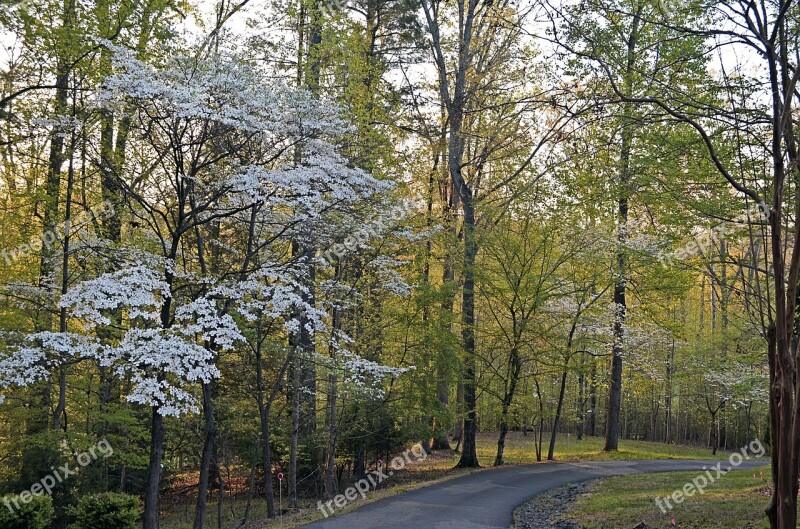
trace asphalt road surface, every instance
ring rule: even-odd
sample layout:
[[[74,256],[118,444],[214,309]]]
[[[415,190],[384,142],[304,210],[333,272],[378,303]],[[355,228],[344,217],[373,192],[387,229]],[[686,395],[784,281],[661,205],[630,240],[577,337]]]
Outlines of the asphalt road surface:
[[[366,529],[376,528],[425,529],[508,529],[512,522],[513,510],[531,497],[556,487],[586,480],[618,475],[675,471],[696,471],[703,474],[703,468],[715,467],[719,461],[684,460],[654,460],[650,461],[617,461],[556,463],[506,467],[482,471],[377,501],[347,514],[332,517],[303,526],[310,529]],[[738,468],[743,469],[768,465],[768,459],[744,461]],[[728,460],[723,460],[721,469],[729,468]],[[682,488],[683,482],[675,482],[675,489]]]

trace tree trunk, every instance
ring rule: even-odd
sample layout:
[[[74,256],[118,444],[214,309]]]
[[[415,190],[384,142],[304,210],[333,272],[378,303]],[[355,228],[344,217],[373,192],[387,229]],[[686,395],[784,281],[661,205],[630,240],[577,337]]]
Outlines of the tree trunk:
[[[500,433],[497,444],[497,451],[494,466],[500,466],[504,464],[503,456],[506,436],[508,431],[508,418],[509,410],[514,398],[520,375],[522,366],[522,360],[516,347],[512,349],[509,360],[511,365],[510,376],[502,403],[502,408],[500,428]]]
[[[256,327],[256,345],[255,349],[256,369],[256,399],[259,411],[260,425],[260,442],[262,446],[262,461],[265,478],[265,492],[267,504],[267,515],[270,519],[275,517],[275,511],[270,440],[271,441],[270,419],[272,403],[280,388],[280,381],[292,358],[291,351],[289,354],[277,379],[271,394],[265,399],[266,389],[263,376],[264,369],[262,328],[261,320],[259,320]]]
[[[271,438],[271,432],[269,422],[269,410],[265,408],[262,417],[261,425],[262,449],[262,454],[264,470],[265,493],[267,502],[267,516],[273,519],[276,515],[274,497],[274,490],[270,440]]]
[[[336,449],[337,431],[336,411],[337,403],[337,375],[332,371],[328,376],[328,407],[327,414],[328,444],[326,453],[325,474],[325,488],[327,499],[331,499],[337,494],[337,482],[335,458]],[[341,327],[340,317],[338,308],[333,308],[332,331],[330,350],[331,359],[335,358],[337,334]],[[341,264],[337,264],[337,278],[341,273]]]
[[[159,510],[158,506],[159,498],[159,493],[165,431],[163,423],[163,418],[160,414],[157,406],[153,406],[151,410],[151,425],[150,429],[151,437],[150,452],[145,495],[144,502],[143,529],[159,529]]]
[[[206,433],[203,447],[198,485],[198,492],[193,529],[203,529],[205,520],[209,480],[210,472],[216,439],[216,428],[214,416],[212,397],[212,382],[202,384],[204,423]]]
[[[457,443],[455,451],[459,451],[462,439],[463,439],[463,434],[464,398],[464,388],[463,381],[459,380],[456,390],[456,413],[457,419],[452,436]]]
[[[631,155],[633,140],[633,124],[631,104],[625,104],[623,110],[619,166],[617,229],[617,240],[616,261],[614,269],[614,301],[615,305],[613,329],[614,342],[612,347],[610,384],[607,413],[604,451],[614,451],[618,449],[620,430],[622,387],[625,323],[627,307],[626,302],[626,292],[628,269],[627,257],[628,225],[628,204],[631,182]],[[640,11],[637,11],[627,43],[627,62],[624,81],[627,94],[632,93],[632,87],[640,21]]]
[[[448,245],[448,249],[445,254],[442,275],[442,287],[445,293],[442,303],[442,307],[444,315],[452,315],[455,296],[454,282],[455,278],[453,258]],[[453,215],[456,205],[457,197],[451,185],[445,180],[442,185],[444,192],[442,211],[442,221],[447,231],[453,238],[457,238],[456,231],[456,224]],[[447,409],[449,405],[450,388],[447,378],[448,374],[442,366],[445,359],[440,358],[437,376],[437,390],[439,403],[442,409]],[[440,424],[438,429],[434,429],[432,449],[437,450],[450,450],[451,446],[447,437],[447,430]],[[441,158],[445,158],[445,132],[443,129],[439,146]],[[444,330],[448,334],[452,332],[451,321],[448,317]],[[460,431],[462,423],[460,413],[457,409],[457,427]],[[454,438],[461,439],[461,431],[454,432]],[[447,177],[447,167],[442,164]],[[457,398],[457,407],[460,405]],[[442,116],[442,122],[446,121]]]
[[[582,353],[578,378],[578,391],[577,408],[578,412],[577,421],[577,428],[576,437],[578,441],[583,439],[586,424],[586,380],[585,363],[586,355]]]
[[[614,341],[612,348],[610,386],[607,410],[604,451],[617,451],[620,432],[622,388],[624,342],[624,327],[626,315],[626,267],[627,215],[628,209],[627,198],[623,197],[619,201],[618,247],[616,262],[616,282],[614,290],[614,301],[615,305],[613,329]]]
[[[674,356],[675,344],[674,337],[666,365],[665,388],[665,413],[664,436],[664,440],[665,444],[670,444],[671,440],[672,405],[672,380]]]
[[[597,411],[597,406],[598,402],[597,397],[597,386],[596,382],[597,370],[597,361],[592,357],[592,362],[590,378],[590,385],[589,390],[590,394],[589,401],[591,412],[589,416],[588,435],[592,437],[596,437]]]
[[[463,230],[464,234],[464,275],[462,306],[462,339],[465,352],[464,393],[465,414],[461,457],[456,467],[463,468],[480,467],[476,448],[477,436],[476,412],[477,404],[476,357],[474,328],[475,320],[474,307],[475,263],[478,251],[475,230],[475,213],[472,198],[466,191],[462,199],[464,218]]]
[[[543,435],[544,413],[543,401],[541,392],[541,388],[539,383],[538,378],[534,377],[534,382],[537,396],[539,412],[538,417],[538,427],[534,437],[536,452],[537,462],[542,462],[542,445]]]
[[[337,379],[335,374],[330,374],[328,377],[329,392],[328,397],[328,443],[326,456],[325,475],[325,480],[326,496],[331,500],[337,493],[335,455],[337,426],[336,422],[337,386]]]
[[[288,501],[290,509],[297,509],[297,482],[298,460],[298,440],[300,424],[300,391],[299,366],[295,363],[292,368],[292,402],[291,423],[290,450],[288,480]]]
[[[556,413],[553,424],[547,459],[550,461],[554,460],[554,451],[556,440],[557,432],[559,425],[565,393],[567,374],[566,364],[562,373],[560,386],[560,390]]]

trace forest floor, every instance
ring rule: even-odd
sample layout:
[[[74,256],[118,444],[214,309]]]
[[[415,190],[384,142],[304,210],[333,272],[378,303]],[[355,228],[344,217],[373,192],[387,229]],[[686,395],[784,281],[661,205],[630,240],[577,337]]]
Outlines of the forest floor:
[[[561,434],[558,438],[554,454],[556,461],[646,460],[669,459],[715,459],[707,449],[641,441],[621,440],[619,452],[607,453],[602,451],[604,440],[599,437],[586,437],[579,441],[572,435]],[[440,451],[431,454],[423,460],[413,461],[401,471],[397,472],[388,480],[369,492],[366,499],[360,498],[337,510],[337,514],[345,513],[383,498],[481,470],[454,469],[460,455],[454,452]],[[323,514],[318,510],[316,501],[301,501],[298,511],[290,512],[286,509],[286,497],[281,502],[284,512],[283,517],[270,520],[266,519],[266,502],[259,498],[253,500],[247,529],[290,528],[323,518]],[[193,519],[195,498],[188,496],[162,498],[161,529],[191,529]],[[225,497],[222,512],[218,513],[216,500],[210,500],[207,506],[206,528],[218,528],[218,514],[224,529],[237,527],[246,506],[246,493]],[[535,439],[532,433],[510,432],[507,437],[504,458],[507,465],[516,465],[536,463]],[[498,433],[479,433],[477,448],[479,459],[484,468],[491,466],[494,461]],[[549,437],[543,439],[543,460],[546,456]],[[727,458],[727,453],[719,451],[719,458]]]
[[[687,529],[760,529],[770,527],[763,513],[771,492],[769,467],[762,470],[734,470],[706,488],[703,494],[694,494],[665,513],[656,506],[655,499],[669,497],[676,489],[676,484],[690,483],[699,476],[697,472],[677,472],[621,476],[589,482],[585,493],[575,496],[564,514],[563,507],[549,526],[525,525],[517,523],[517,529],[529,528],[542,529],[569,527],[584,529],[630,529],[638,527],[656,529],[677,527]],[[525,503],[518,511],[524,513],[535,501]],[[563,494],[563,491],[552,491],[549,495]]]

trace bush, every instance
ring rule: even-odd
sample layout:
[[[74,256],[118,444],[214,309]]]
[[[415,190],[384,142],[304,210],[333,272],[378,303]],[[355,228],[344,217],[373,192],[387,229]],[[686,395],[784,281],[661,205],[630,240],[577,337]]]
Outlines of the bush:
[[[32,500],[27,503],[22,502],[18,496],[5,496],[1,498],[0,513],[0,527],[4,529],[45,529],[53,519],[55,513],[51,496],[32,496]]]
[[[139,521],[140,515],[140,503],[138,498],[131,495],[115,493],[103,493],[86,496],[80,499],[76,507],[71,510],[77,521],[70,525],[70,529],[133,529]]]

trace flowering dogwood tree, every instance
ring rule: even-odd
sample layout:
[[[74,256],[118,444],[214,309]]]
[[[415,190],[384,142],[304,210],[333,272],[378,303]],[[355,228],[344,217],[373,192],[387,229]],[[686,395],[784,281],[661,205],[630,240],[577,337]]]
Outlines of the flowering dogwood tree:
[[[325,329],[326,312],[302,303],[302,267],[295,266],[285,249],[299,237],[313,237],[315,248],[331,247],[362,221],[369,208],[355,206],[387,193],[393,186],[351,166],[337,153],[336,138],[350,130],[335,105],[316,99],[307,92],[271,84],[253,67],[235,57],[175,57],[159,68],[151,67],[124,50],[113,48],[115,74],[107,78],[96,100],[103,109],[125,109],[131,116],[132,155],[115,179],[123,194],[135,245],[104,253],[110,271],[75,283],[59,301],[85,333],[41,333],[30,336],[0,361],[0,389],[32,383],[66,359],[91,359],[131,382],[127,401],[151,407],[151,444],[145,499],[144,528],[153,529],[158,525],[158,496],[164,446],[164,416],[177,416],[198,410],[197,389],[202,386],[207,438],[199,501],[204,501],[214,424],[209,394],[211,382],[218,377],[217,356],[245,339],[243,327],[266,316],[282,322],[287,332],[296,331],[298,309],[315,329]],[[400,373],[347,351],[339,368],[353,372],[349,380],[367,383]],[[116,334],[93,332],[100,326],[118,326]]]

